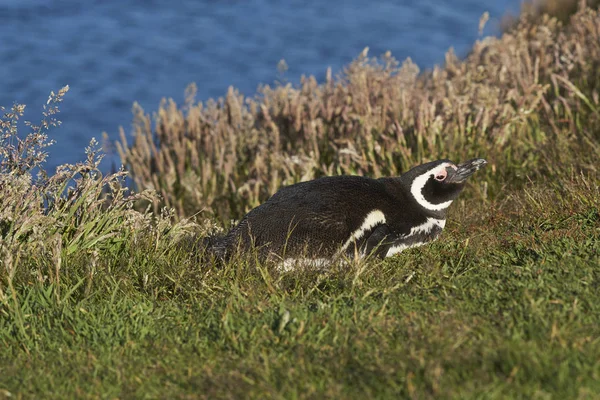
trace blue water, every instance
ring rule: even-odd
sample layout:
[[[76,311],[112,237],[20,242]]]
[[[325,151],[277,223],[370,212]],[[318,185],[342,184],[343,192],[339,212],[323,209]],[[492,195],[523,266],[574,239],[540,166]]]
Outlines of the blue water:
[[[323,78],[328,67],[338,72],[368,46],[372,57],[390,50],[399,61],[411,57],[423,70],[443,62],[445,52],[452,46],[459,55],[465,55],[478,37],[478,19],[485,10],[492,16],[484,34],[498,34],[498,20],[508,12],[517,13],[521,0],[421,0],[417,1],[367,0],[287,0],[183,0],[171,2],[148,0],[86,0],[5,0],[0,3],[0,104],[9,107],[15,102],[27,104],[26,118],[38,121],[49,92],[67,84],[71,87],[61,107],[62,126],[49,134],[57,143],[51,147],[47,166],[51,169],[64,162],[75,162],[84,159],[84,149],[91,137],[101,138],[104,131],[116,140],[119,125],[129,133],[131,124],[131,105],[137,100],[147,112],[155,111],[162,97],[171,97],[181,103],[185,87],[193,81],[198,85],[198,100],[223,96],[230,85],[247,95],[254,95],[258,85],[271,83],[282,77],[277,70],[277,63],[283,58],[289,67],[283,78],[296,83],[302,74]],[[118,158],[113,157],[107,162],[120,164]]]

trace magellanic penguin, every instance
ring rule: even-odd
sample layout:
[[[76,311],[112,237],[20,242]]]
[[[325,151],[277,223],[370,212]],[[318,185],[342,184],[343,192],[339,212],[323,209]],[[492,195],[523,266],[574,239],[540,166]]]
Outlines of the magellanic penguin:
[[[245,251],[255,247],[262,259],[278,260],[286,268],[301,260],[318,264],[332,260],[339,256],[360,257],[371,255],[382,258],[394,255],[408,248],[422,245],[437,238],[445,226],[447,209],[463,189],[467,178],[487,163],[484,159],[474,159],[458,165],[446,159],[420,165],[399,176],[376,179],[358,176],[330,176],[283,187],[264,203],[252,210],[225,236],[207,240],[208,252],[219,259],[226,260],[239,250]]]

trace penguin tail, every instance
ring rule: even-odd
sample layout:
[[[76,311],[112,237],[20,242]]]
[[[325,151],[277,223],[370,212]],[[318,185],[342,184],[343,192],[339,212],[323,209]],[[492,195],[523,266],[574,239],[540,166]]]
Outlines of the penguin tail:
[[[206,237],[201,238],[199,242],[199,247],[203,254],[205,259],[216,259],[224,261],[227,257],[227,237],[222,235],[211,235]]]
[[[228,253],[227,237],[222,235],[213,235],[201,237],[198,235],[191,235],[177,242],[177,245],[180,249],[189,254],[202,264],[220,263],[226,261]]]

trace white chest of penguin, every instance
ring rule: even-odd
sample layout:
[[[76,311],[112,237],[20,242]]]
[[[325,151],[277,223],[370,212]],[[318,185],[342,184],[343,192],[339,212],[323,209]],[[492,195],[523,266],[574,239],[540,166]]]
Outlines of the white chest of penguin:
[[[393,244],[382,254],[385,258],[393,256],[409,248],[418,247],[434,240],[440,235],[446,224],[446,220],[428,217],[425,222],[412,227],[408,233],[398,236]],[[340,249],[339,255],[348,254],[350,249],[355,243],[363,238],[371,232],[374,227],[385,225],[387,221],[384,213],[380,210],[375,209],[368,213],[360,227],[353,232]],[[280,263],[280,269],[284,271],[288,271],[298,267],[315,267],[320,268],[325,267],[331,263],[332,258],[287,258]],[[369,255],[364,251],[355,251],[353,256],[359,259]]]
[[[407,248],[416,247],[426,244],[429,240],[418,240],[421,237],[432,237],[432,241],[436,239],[445,227],[446,219],[427,218],[426,222],[423,223],[412,228],[409,234],[402,236],[401,239],[406,239],[408,243],[401,243],[391,246],[386,253],[384,257],[389,257],[399,253]],[[415,237],[417,240],[411,242],[407,240]]]
[[[445,226],[446,220],[427,217],[425,222],[411,227],[410,231],[406,234],[399,235],[396,239],[396,243],[389,248],[383,255],[389,257],[399,253],[408,248],[421,246],[431,240],[437,238]],[[341,252],[346,252],[352,245],[362,238],[375,227],[388,223],[384,213],[380,210],[375,209],[368,213],[360,227],[353,232],[341,248]],[[365,256],[364,252],[360,252],[359,256]],[[432,238],[428,240],[424,238]]]

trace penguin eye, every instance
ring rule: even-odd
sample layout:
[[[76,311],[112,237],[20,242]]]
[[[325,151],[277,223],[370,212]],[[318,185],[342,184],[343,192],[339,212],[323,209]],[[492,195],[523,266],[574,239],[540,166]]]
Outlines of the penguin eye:
[[[448,174],[446,170],[444,169],[435,173],[434,178],[435,179],[440,182],[444,181],[446,178]]]

